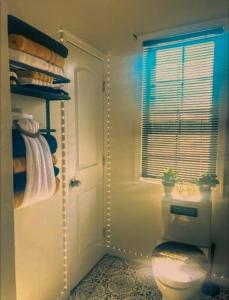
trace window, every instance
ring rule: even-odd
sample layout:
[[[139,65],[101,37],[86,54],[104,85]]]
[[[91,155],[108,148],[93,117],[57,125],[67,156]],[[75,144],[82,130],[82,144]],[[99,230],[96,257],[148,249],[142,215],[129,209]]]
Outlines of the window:
[[[143,42],[143,107],[142,138],[142,177],[151,178],[160,178],[164,169],[170,167],[176,170],[180,179],[193,182],[201,173],[216,173],[218,122],[218,115],[219,105],[218,92],[221,73],[220,60],[223,28],[219,28],[199,33],[183,35],[178,37],[173,37],[161,40]]]

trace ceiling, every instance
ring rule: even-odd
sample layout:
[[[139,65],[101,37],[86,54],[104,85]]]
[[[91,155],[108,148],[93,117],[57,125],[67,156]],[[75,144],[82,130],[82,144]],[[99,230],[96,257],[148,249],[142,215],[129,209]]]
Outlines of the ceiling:
[[[74,34],[100,50],[106,52],[121,45],[126,45],[132,42],[132,33],[148,33],[168,29],[173,27],[186,25],[211,19],[215,19],[228,16],[228,8],[229,4],[228,0],[64,0],[41,0],[37,1],[31,0],[8,0],[9,4],[9,13],[24,19],[24,20],[46,32],[57,36],[58,29],[62,26]]]

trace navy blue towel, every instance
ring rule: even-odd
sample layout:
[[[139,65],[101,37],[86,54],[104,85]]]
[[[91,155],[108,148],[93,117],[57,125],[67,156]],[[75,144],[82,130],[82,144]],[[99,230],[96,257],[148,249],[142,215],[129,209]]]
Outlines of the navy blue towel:
[[[13,180],[14,184],[14,192],[24,191],[26,186],[26,172],[21,172],[23,173],[14,174]],[[59,168],[58,168],[54,166],[54,170],[55,176],[58,176],[59,172]]]
[[[18,130],[12,130],[12,136],[13,154],[13,158],[20,157],[25,157],[26,155],[26,149],[25,145],[24,140],[21,134]],[[57,148],[57,142],[54,136],[50,135],[43,134],[43,135],[47,142],[49,146],[50,150],[52,154],[56,152]]]
[[[59,96],[69,96],[68,92],[64,91],[66,90],[60,89],[56,89],[51,87],[35,85],[33,84],[26,84],[25,86],[32,89],[35,89],[42,92],[52,93],[55,94]]]

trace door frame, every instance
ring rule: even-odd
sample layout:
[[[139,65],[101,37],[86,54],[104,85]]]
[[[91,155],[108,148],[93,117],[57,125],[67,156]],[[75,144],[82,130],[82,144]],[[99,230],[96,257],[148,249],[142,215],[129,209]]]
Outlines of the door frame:
[[[16,300],[15,250],[14,241],[14,218],[13,195],[12,185],[13,187],[12,163],[11,120],[11,110],[10,89],[8,72],[9,72],[8,46],[7,17],[7,0],[0,0],[0,166],[1,170],[0,181],[0,300]]]

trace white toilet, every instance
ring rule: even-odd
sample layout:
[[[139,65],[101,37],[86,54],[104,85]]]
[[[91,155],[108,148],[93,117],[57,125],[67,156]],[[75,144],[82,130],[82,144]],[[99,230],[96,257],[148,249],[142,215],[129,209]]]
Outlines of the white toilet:
[[[152,267],[155,280],[160,291],[161,291],[163,300],[198,300],[202,285],[207,276],[209,265],[210,239],[211,213],[211,202],[194,202],[183,200],[171,199],[166,197],[162,199],[162,210],[163,236],[161,240],[153,251],[152,260]]]

